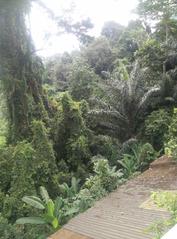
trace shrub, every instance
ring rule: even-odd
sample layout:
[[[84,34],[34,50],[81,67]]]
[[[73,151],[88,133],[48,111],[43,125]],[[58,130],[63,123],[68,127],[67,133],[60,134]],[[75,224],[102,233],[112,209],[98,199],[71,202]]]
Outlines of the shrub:
[[[52,234],[52,230],[48,227],[43,225],[38,225],[37,227],[32,225],[21,226],[19,225],[13,225],[9,223],[7,219],[3,218],[0,214],[0,239],[39,239],[46,239],[47,237],[48,236]]]
[[[166,231],[167,231],[176,224],[177,218],[177,193],[168,191],[164,191],[162,192],[153,192],[151,195],[151,197],[156,205],[161,208],[163,208],[170,212],[170,218],[166,220],[162,220],[151,225],[149,229],[147,230],[154,233],[155,237],[154,239],[160,239]]]
[[[118,171],[116,171],[116,167],[110,167],[107,159],[100,157],[97,156],[93,158],[94,168],[95,175],[93,176],[91,176],[87,179],[85,184],[84,187],[88,189],[91,193],[91,194],[95,199],[100,198],[106,194],[108,192],[110,192],[114,190],[118,185],[121,181],[122,174]]]
[[[1,91],[0,93],[0,101],[1,99],[0,108],[0,112],[1,110],[0,115],[0,148],[4,147],[6,144],[7,139],[6,139],[8,134],[7,133],[8,129],[8,125],[7,120],[4,116],[4,113],[6,112],[3,112],[4,110],[2,106],[2,104],[1,106],[3,100],[1,98]]]
[[[49,197],[48,193],[44,187],[40,187],[41,197],[31,196],[26,196],[22,198],[22,202],[23,201],[27,204],[38,210],[34,215],[39,215],[37,216],[23,217],[18,219],[15,224],[28,225],[41,225],[45,224],[45,226],[49,225],[49,228],[53,228],[53,231],[61,225],[65,223],[71,218],[75,215],[79,213],[84,211],[92,205],[93,201],[93,200],[90,193],[87,189],[83,189],[79,191],[78,191],[77,187],[79,179],[77,181],[74,177],[72,180],[72,185],[71,189],[67,184],[63,185],[61,185],[67,188],[69,192],[70,190],[69,197],[61,198],[63,197],[58,197],[54,200],[53,200]]]
[[[9,190],[4,193],[6,193],[6,197],[4,198],[3,211],[3,215],[13,222],[16,218],[17,217],[21,216],[29,211],[30,210],[26,207],[25,207],[20,203],[19,198],[22,198],[24,194],[31,194],[31,193],[35,194],[36,190],[35,189],[33,178],[35,171],[33,167],[34,160],[35,154],[34,150],[31,145],[31,144],[24,141],[18,143],[15,147],[13,147],[11,163],[12,163],[11,168],[11,176],[10,180],[11,180],[9,187]]]
[[[11,181],[12,174],[13,160],[12,162],[13,147],[9,147],[11,146],[7,147],[4,147],[0,148],[0,190],[1,190],[6,193],[9,190]]]
[[[116,188],[122,181],[121,177],[122,175],[120,172],[115,170],[115,167],[113,168],[110,167],[107,159],[97,157],[93,159],[95,176],[94,174],[94,177],[93,175],[88,178],[80,191],[78,189],[78,180],[77,180],[73,178],[71,185],[72,186],[68,186],[66,183],[62,185],[62,187],[67,194],[65,192],[64,195],[65,199],[60,197],[61,201],[61,206],[59,211],[58,214],[60,218],[60,221],[62,224],[65,223],[72,217],[80,212],[82,212],[92,206],[95,201],[101,198]]]
[[[110,167],[107,160],[103,158],[97,157],[93,159],[94,165],[94,169],[95,175],[88,178],[86,182],[81,189],[79,184],[80,180],[73,177],[71,181],[71,187],[65,183],[59,186],[63,197],[58,197],[54,200],[50,199],[50,198],[45,188],[41,187],[41,198],[34,196],[26,196],[21,199],[30,206],[34,207],[37,211],[38,210],[42,212],[33,211],[33,214],[39,216],[31,216],[23,217],[17,220],[16,223],[24,225],[35,224],[39,225],[43,224],[50,225],[49,230],[52,226],[54,230],[60,225],[64,224],[71,218],[75,215],[79,213],[84,211],[93,205],[94,201],[102,197],[116,188],[121,181],[122,174],[114,168]]]
[[[138,144],[138,140],[135,138],[131,138],[123,143],[121,148],[119,157],[121,158],[124,154],[132,154],[132,149]]]
[[[69,187],[67,183],[62,183],[64,184],[59,185],[60,191],[63,197],[66,198],[71,198],[75,196],[79,191],[80,187],[79,182],[80,184],[80,179],[76,179],[75,177],[72,177],[71,182],[71,187],[70,185]]]
[[[48,139],[46,129],[41,121],[34,121],[33,124],[33,141],[30,143],[25,141],[19,142],[14,146],[10,146],[5,149],[1,149],[2,155],[1,153],[2,161],[0,158],[0,180],[2,177],[2,183],[0,183],[0,189],[4,195],[2,209],[2,215],[6,218],[12,223],[19,217],[26,215],[33,212],[30,207],[26,205],[22,205],[18,199],[21,198],[25,195],[37,195],[38,185],[43,185],[47,187],[51,191],[52,195],[56,196],[59,189],[58,184],[58,170],[55,161],[54,151],[50,142]]]
[[[67,154],[68,162],[73,169],[77,169],[79,167],[77,166],[87,165],[88,163],[88,159],[91,157],[88,143],[88,138],[87,138],[83,135],[79,136],[77,137],[79,138],[73,139],[69,139],[68,145],[67,148]]]
[[[20,225],[30,224],[34,224],[39,225],[44,224],[48,224],[50,225],[55,229],[60,227],[58,217],[58,208],[60,204],[60,203],[57,199],[55,203],[50,198],[48,194],[48,193],[44,187],[40,187],[40,190],[41,198],[34,196],[26,196],[22,198],[23,202],[39,210],[45,211],[40,215],[42,216],[25,217],[21,218],[16,221],[16,224],[22,224]]]
[[[162,62],[164,54],[164,50],[160,45],[158,41],[154,39],[148,39],[138,51],[136,55],[139,57],[140,57],[142,66],[146,67],[150,67],[151,71],[157,71],[156,76],[158,72],[162,70]]]
[[[95,82],[97,82],[99,78],[98,77],[90,67],[84,62],[79,62],[75,64],[74,63],[73,68],[71,74],[71,79],[70,90],[72,97],[76,100],[84,100],[82,99],[88,100],[92,95],[94,91],[95,86]]]
[[[118,163],[122,166],[123,170],[124,177],[127,178],[134,174],[138,169],[136,159],[133,155],[128,154],[124,154],[122,160],[118,160]]]
[[[134,174],[135,172],[144,170],[149,164],[151,162],[158,156],[158,154],[153,148],[151,144],[147,143],[143,144],[137,144],[133,146],[131,150],[132,152],[128,154],[123,154],[123,158],[120,160],[118,160],[118,162],[123,168],[123,173],[126,178],[127,178]]]
[[[68,92],[60,95],[59,102],[59,111],[54,122],[54,126],[52,130],[54,135],[54,147],[57,154],[57,164],[59,165],[62,159],[65,162],[69,172],[82,179],[85,179],[86,174],[89,170],[90,162],[90,158],[91,156],[89,146],[89,135],[88,130],[83,119],[82,114],[84,114],[83,104],[73,101]]]
[[[6,137],[4,136],[0,136],[0,148],[5,146],[6,144]]]
[[[120,143],[118,142],[119,141],[108,136],[102,135],[97,135],[92,137],[91,146],[90,146],[92,154],[95,155],[101,155],[106,158],[108,159],[109,163],[111,166],[115,166],[117,163],[118,157],[120,153]]]
[[[177,216],[177,193],[168,191],[163,191],[165,192],[153,192],[151,196],[151,197],[155,203],[158,207],[167,209],[175,219]]]
[[[156,111],[154,111],[146,118],[145,123],[144,135],[146,140],[151,143],[156,150],[164,149],[164,145],[165,137],[168,131],[169,123],[170,125],[171,116],[170,112],[164,109],[160,109]]]
[[[3,218],[0,214],[0,239],[22,239],[21,235],[20,237],[21,231],[21,229],[20,231],[17,227],[13,227],[13,225],[9,224],[7,219]]]
[[[176,161],[177,159],[177,108],[175,108],[174,111],[169,128],[168,134],[167,141],[165,145],[165,153],[170,156],[172,156]]]
[[[32,145],[35,151],[35,160],[33,161],[33,165],[30,165],[34,168],[35,172],[35,173],[33,177],[35,183],[35,187],[38,188],[42,185],[46,187],[51,195],[56,196],[57,194],[56,192],[58,188],[57,186],[58,184],[57,176],[58,170],[56,162],[55,155],[52,144],[51,143],[48,136],[47,131],[44,125],[41,121],[33,121],[32,128],[33,136]]]

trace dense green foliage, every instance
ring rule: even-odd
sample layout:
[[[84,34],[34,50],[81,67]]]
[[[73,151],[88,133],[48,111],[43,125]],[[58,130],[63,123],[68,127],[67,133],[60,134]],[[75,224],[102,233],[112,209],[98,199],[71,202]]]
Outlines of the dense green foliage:
[[[169,125],[171,121],[171,112],[167,110],[163,109],[159,109],[159,110],[154,111],[146,118],[145,123],[144,131],[143,133],[146,139],[147,140],[153,145],[156,150],[159,150],[164,149],[164,145],[168,132]]]
[[[123,173],[125,177],[129,177],[133,175],[134,173],[139,171],[140,172],[144,170],[153,160],[157,158],[158,154],[153,148],[151,144],[147,143],[145,144],[136,144],[132,146],[130,150],[131,150],[129,154],[123,154],[123,155],[122,159],[118,161],[119,163],[123,168]]]
[[[152,224],[148,230],[154,234],[154,239],[161,239],[161,238],[164,234],[165,233],[176,224],[177,218],[177,193],[169,191],[164,191],[162,192],[153,192],[151,196],[152,199],[157,206],[166,210],[170,213],[170,215],[169,219],[156,222],[155,221],[153,225]]]
[[[168,138],[167,138],[165,146],[166,146],[165,149],[167,155],[172,156],[176,161],[177,159],[177,110],[175,107],[174,112],[169,128]]]
[[[59,228],[58,210],[58,205],[59,203],[57,199],[55,203],[50,198],[48,194],[48,193],[44,187],[40,187],[40,192],[42,199],[38,198],[40,197],[30,196],[26,196],[22,198],[22,201],[29,205],[33,207],[44,211],[43,215],[40,217],[25,217],[21,218],[16,221],[16,224],[22,224],[20,225],[27,224],[38,224],[36,225],[45,224],[51,224],[54,229]]]
[[[89,19],[76,23],[61,20],[57,20],[66,31],[76,35],[82,44],[81,50],[70,53],[66,53],[52,57],[43,62],[36,54],[25,20],[30,8],[32,0],[1,0],[0,5],[0,144],[0,239],[29,239],[44,238],[66,222],[75,215],[88,209],[97,200],[114,190],[122,183],[137,172],[145,170],[154,159],[164,152],[177,159],[177,59],[176,30],[177,22],[174,15],[177,7],[177,3],[164,0],[153,1],[140,0],[137,9],[140,18],[124,26],[112,21],[105,23],[100,36],[95,38],[88,35],[88,29],[93,27]],[[50,16],[51,11],[43,6]],[[42,195],[39,194],[42,185]]]

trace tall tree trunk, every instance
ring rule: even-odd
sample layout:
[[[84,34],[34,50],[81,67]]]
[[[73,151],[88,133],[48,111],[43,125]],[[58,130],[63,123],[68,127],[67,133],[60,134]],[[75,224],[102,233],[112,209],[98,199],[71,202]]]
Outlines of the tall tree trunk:
[[[31,38],[25,24],[25,19],[24,6],[20,7],[21,2],[26,3],[30,1],[13,1],[4,1],[0,9],[0,78],[3,83],[8,107],[10,128],[10,141],[14,142],[28,137],[31,119],[35,116],[41,119],[45,111],[43,104],[42,98],[41,75],[36,65],[37,61],[40,62],[33,53],[34,52],[34,48],[31,42]],[[38,107],[38,114],[33,111],[37,109]],[[15,2],[19,2],[20,4],[15,5]]]

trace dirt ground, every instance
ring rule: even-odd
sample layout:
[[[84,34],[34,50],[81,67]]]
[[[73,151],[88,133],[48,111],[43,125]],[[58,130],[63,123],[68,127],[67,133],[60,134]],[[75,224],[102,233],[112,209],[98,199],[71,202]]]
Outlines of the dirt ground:
[[[162,156],[151,164],[149,169],[147,170],[142,174],[134,180],[132,182],[136,183],[141,184],[145,187],[151,187],[154,189],[171,190],[176,190],[177,188],[177,163],[170,158],[166,156]]]

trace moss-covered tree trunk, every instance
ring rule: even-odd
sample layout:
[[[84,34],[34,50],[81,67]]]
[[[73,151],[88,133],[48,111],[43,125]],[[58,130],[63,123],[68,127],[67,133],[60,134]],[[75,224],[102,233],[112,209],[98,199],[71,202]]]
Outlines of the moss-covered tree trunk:
[[[30,1],[26,0],[1,0],[0,5],[0,79],[2,80],[5,92],[9,114],[10,132],[9,134],[11,143],[28,137],[30,125],[32,118],[38,118],[47,117],[42,98],[42,93],[41,80],[42,78],[40,69],[42,68],[42,64],[39,59],[35,55],[30,35],[26,27],[25,20],[25,15],[28,9],[29,9]]]

